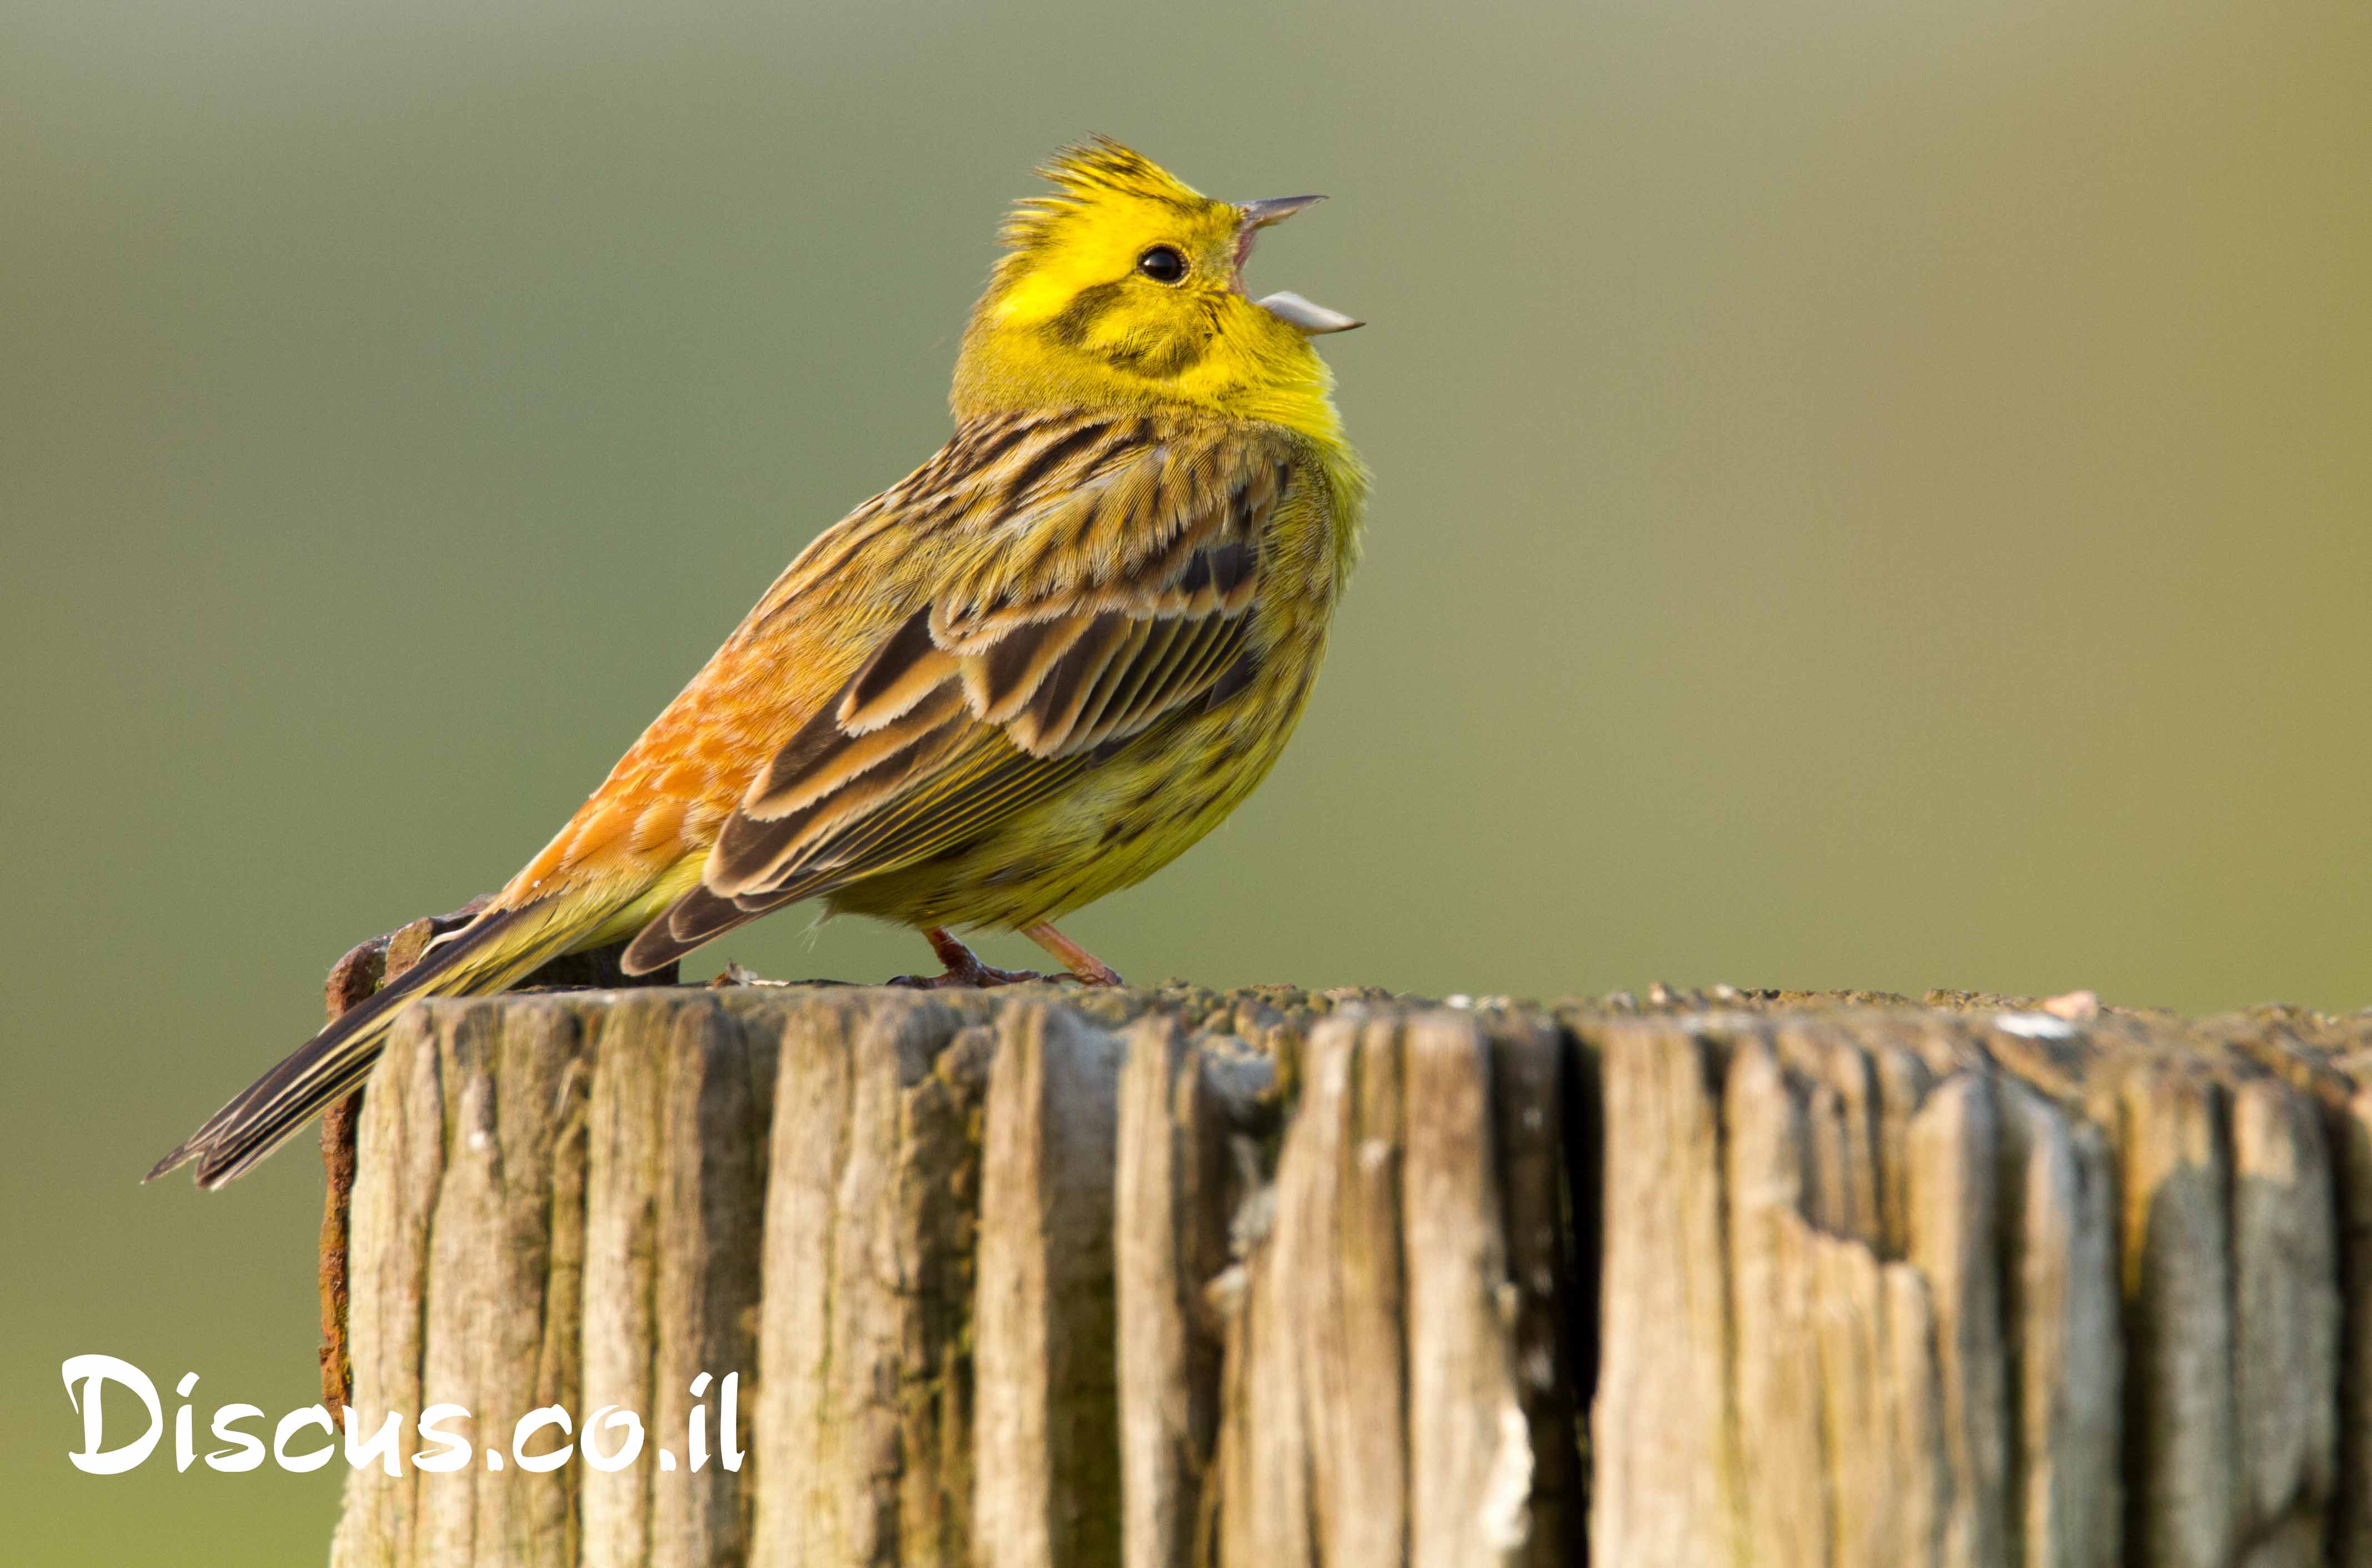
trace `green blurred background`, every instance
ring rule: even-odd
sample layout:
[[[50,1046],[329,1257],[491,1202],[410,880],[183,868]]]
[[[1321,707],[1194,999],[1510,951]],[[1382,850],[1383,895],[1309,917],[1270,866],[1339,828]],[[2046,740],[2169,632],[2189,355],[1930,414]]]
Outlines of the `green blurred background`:
[[[1238,819],[1170,872],[1077,918],[1075,933],[1132,976],[1534,993],[1680,983],[1976,987],[2211,1009],[2280,996],[2335,1008],[2372,1003],[2372,825],[2365,620],[2372,576],[2372,12],[2352,1],[1720,5],[1008,6],[522,6],[7,0],[0,6],[0,648],[5,648],[6,1195],[0,1313],[0,1508],[12,1562],[314,1562],[333,1516],[338,1474],[80,1476],[59,1361],[97,1350],[277,1412],[312,1398],[314,1158],[299,1148],[225,1195],[133,1185],[150,1158],[315,1025],[321,972],[350,942],[494,887],[541,842],[804,540],[942,440],[946,374],[1001,210],[1052,146],[1093,129],[1125,138],[1216,194],[1335,196],[1262,247],[1254,284],[1295,289],[1374,323],[1325,345],[1378,482],[1367,552],[1302,738]],[[693,964],[878,978],[926,960],[910,935],[783,916]]]

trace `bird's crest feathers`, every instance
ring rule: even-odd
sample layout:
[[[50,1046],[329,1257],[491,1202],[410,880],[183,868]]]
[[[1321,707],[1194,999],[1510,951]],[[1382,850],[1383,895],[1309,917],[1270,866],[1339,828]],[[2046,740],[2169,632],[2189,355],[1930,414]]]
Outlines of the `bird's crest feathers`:
[[[1014,204],[1000,236],[1009,250],[1027,251],[1046,243],[1064,220],[1088,213],[1100,202],[1115,197],[1170,204],[1184,213],[1213,203],[1141,154],[1100,134],[1085,142],[1065,146],[1036,172],[1057,188],[1053,193],[1026,198]]]

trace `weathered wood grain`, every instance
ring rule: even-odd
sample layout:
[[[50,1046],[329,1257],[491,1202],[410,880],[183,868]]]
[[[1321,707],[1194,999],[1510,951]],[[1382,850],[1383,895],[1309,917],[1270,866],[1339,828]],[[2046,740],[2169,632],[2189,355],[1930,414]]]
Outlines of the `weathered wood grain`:
[[[2372,1088],[2348,1094],[2342,1108],[2326,1121],[2335,1127],[2339,1202],[2340,1283],[2344,1306],[2341,1324],[2343,1366],[2338,1411],[2337,1476],[2333,1490],[2337,1512],[2331,1559],[2335,1568],[2372,1568]]]
[[[973,1558],[985,1568],[1079,1568],[1118,1560],[1121,1523],[1112,1223],[1121,1044],[1112,1035],[1065,1009],[1035,1003],[1007,1009],[1000,1020],[985,1104],[978,1272],[973,1317],[975,1353]]]
[[[354,1393],[347,1418],[363,1434],[399,1421],[392,1451],[404,1461],[391,1477],[382,1466],[355,1469],[336,1556],[341,1562],[576,1562],[573,1491],[566,1476],[471,1465],[448,1475],[413,1469],[414,1419],[436,1403],[460,1404],[471,1413],[442,1423],[477,1446],[504,1445],[518,1418],[545,1404],[576,1407],[580,1297],[564,1287],[582,1242],[567,1200],[582,1186],[583,1076],[579,1022],[561,1003],[525,998],[502,1010],[414,1012],[400,1026],[362,1120],[354,1230]]]
[[[2204,1023],[1939,996],[1939,1005],[1792,1010],[1777,998],[1669,998],[1650,1017],[1578,1020],[1603,1063],[1608,1132],[1602,1374],[1593,1419],[1593,1539],[1599,1562],[2336,1564],[2366,1560],[2364,1388],[2372,1326],[2363,1173],[2372,1163],[2358,1117],[2372,1022],[2254,1014]]]
[[[971,1361],[967,1329],[973,1280],[979,1160],[976,1125],[994,1037],[952,1007],[908,994],[864,1005],[848,995],[823,992],[751,1006],[746,1016],[777,1028],[780,1050],[765,1216],[758,1360],[754,1564],[958,1564],[969,1560]]]
[[[1594,1375],[1599,1119],[1595,1065],[1552,1021],[1495,1010],[1481,1019],[1490,1053],[1490,1139],[1496,1161],[1506,1282],[1492,1293],[1500,1310],[1508,1313],[1517,1400],[1525,1420],[1529,1473],[1519,1561],[1530,1566],[1579,1562],[1587,1550],[1587,1486],[1583,1457],[1587,1379]],[[1471,1158],[1453,1137],[1443,1140],[1448,1158]]]
[[[323,1114],[320,1133],[326,1188],[319,1242],[318,1288],[322,1335],[319,1351],[323,1408],[335,1420],[341,1415],[352,1388],[348,1327],[352,1191],[356,1173],[357,1132],[364,1091],[357,1089],[332,1103]],[[448,915],[418,919],[390,933],[355,945],[332,968],[323,986],[327,1018],[333,1020],[417,965],[438,933],[454,929],[487,900],[483,896]],[[623,944],[552,959],[523,981],[523,989],[676,985],[679,967],[671,963],[639,977],[625,977],[621,967]]]
[[[1731,1563],[1745,1561],[1748,1537],[1731,1393],[1734,1361],[1727,1204],[1718,1098],[1722,1061],[1714,1043],[1692,1030],[1651,1021],[1609,1028],[1602,1037],[1606,1136],[1600,1370],[1590,1431],[1594,1473],[1590,1532],[1594,1561],[1604,1563]]]
[[[1230,1268],[1229,1217],[1247,1189],[1234,1160],[1258,1123],[1258,1096],[1273,1083],[1273,1069],[1263,1056],[1227,1060],[1196,1048],[1176,1018],[1155,1016],[1129,1028],[1120,1089],[1114,1180],[1114,1276],[1123,1560],[1153,1568],[1188,1568],[1195,1562],[1203,1482],[1211,1464],[1219,1414],[1225,1323],[1208,1291]]]
[[[1928,1002],[1725,992],[1535,1007],[1401,1002],[1376,993],[938,993],[748,987],[544,993],[424,1005],[403,1020],[363,1103],[351,1217],[352,1401],[358,1434],[443,1402],[471,1461],[453,1473],[355,1471],[332,1559],[344,1567],[472,1563],[1414,1568],[1480,1563],[1970,1568],[2372,1568],[2372,1022],[2272,1010],[2203,1022],[1939,993]],[[644,1432],[637,1462],[606,1470],[584,1453],[615,1453],[630,1410]],[[520,1421],[546,1423],[525,1454],[575,1453],[550,1470],[513,1462]]]
[[[1532,1423],[1525,1408],[1516,1330],[1522,1298],[1512,1272],[1503,1180],[1507,1172],[1493,1109],[1494,1081],[1493,1044],[1468,1017],[1435,1013],[1402,1025],[1406,1114],[1401,1217],[1406,1307],[1405,1355],[1408,1369],[1409,1561],[1418,1564],[1472,1565],[1521,1562],[1535,1534],[1531,1503],[1535,1469]]]
[[[1301,1100],[1276,1160],[1273,1216],[1231,1325],[1226,1404],[1218,1442],[1218,1561],[1224,1563],[1395,1563],[1404,1561],[1408,1527],[1407,1367],[1402,1350],[1403,1282],[1401,1241],[1401,1057],[1392,1022],[1348,1016],[1321,1022],[1308,1043]]]
[[[2093,1568],[2119,1562],[2123,1518],[2121,1472],[2122,1347],[2118,1334],[2113,1171],[2106,1137],[2098,1127],[2070,1121],[2055,1104],[2018,1085],[2007,1085],[2001,1093],[1999,1197],[2002,1206],[2004,1308],[2011,1439],[2008,1506],[2023,1526],[2016,1532],[2027,1568]]]

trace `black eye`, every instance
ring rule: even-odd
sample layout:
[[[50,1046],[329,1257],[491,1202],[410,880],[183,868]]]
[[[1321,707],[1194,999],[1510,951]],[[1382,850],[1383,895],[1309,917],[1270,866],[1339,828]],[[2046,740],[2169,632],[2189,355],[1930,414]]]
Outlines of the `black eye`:
[[[1149,249],[1141,254],[1137,261],[1137,269],[1144,275],[1161,284],[1175,284],[1184,277],[1187,270],[1187,261],[1176,248],[1167,245],[1159,245]]]

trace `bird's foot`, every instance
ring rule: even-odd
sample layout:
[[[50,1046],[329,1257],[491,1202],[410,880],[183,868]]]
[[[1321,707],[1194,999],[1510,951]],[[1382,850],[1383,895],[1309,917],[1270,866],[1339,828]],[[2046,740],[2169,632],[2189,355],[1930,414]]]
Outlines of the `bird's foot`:
[[[1028,928],[1024,934],[1069,966],[1065,971],[1051,974],[1024,970],[1007,970],[985,964],[945,927],[927,928],[924,933],[946,970],[936,977],[900,976],[887,981],[888,985],[920,989],[978,988],[1018,983],[1071,981],[1088,987],[1124,985],[1123,977],[1046,922]]]
[[[980,988],[1060,979],[1033,971],[1006,970],[984,963],[967,946],[944,928],[928,928],[924,934],[946,971],[933,978],[901,974],[885,982],[890,986],[922,989]]]
[[[909,974],[893,977],[882,983],[891,987],[916,989],[959,989],[983,988],[1074,978],[1066,975],[1049,976],[1038,971],[1005,970],[976,961],[971,965],[926,977]]]

